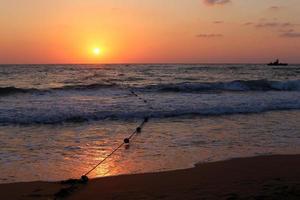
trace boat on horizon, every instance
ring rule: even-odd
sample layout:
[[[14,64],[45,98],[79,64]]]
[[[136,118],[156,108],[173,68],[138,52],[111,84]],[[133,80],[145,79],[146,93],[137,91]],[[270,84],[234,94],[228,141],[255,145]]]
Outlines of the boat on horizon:
[[[280,63],[279,59],[275,59],[277,60],[274,62],[269,63],[268,66],[288,66],[288,63]]]

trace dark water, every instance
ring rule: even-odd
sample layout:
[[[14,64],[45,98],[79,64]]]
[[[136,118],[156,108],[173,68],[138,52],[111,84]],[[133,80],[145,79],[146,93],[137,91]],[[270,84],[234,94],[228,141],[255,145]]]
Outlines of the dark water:
[[[146,115],[152,119],[128,150],[122,149],[91,176],[97,176],[167,170],[190,167],[195,163],[261,154],[288,153],[300,153],[300,65],[293,65],[286,67],[276,67],[260,65],[194,65],[40,65],[0,66],[0,171],[3,175],[0,182],[8,182],[38,180],[55,180],[79,176],[107,154],[123,140],[140,122]]]

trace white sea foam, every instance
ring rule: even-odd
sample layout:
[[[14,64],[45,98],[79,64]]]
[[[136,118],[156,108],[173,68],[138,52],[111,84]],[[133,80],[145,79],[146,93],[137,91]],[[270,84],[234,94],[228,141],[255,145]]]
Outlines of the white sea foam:
[[[22,124],[43,123],[81,122],[85,121],[111,119],[124,120],[128,120],[141,118],[148,116],[156,118],[175,117],[186,115],[218,115],[244,113],[256,113],[275,110],[300,109],[300,92],[275,91],[244,93],[179,93],[139,93],[139,96],[148,100],[146,104],[141,100],[132,95],[127,94],[122,90],[123,94],[117,91],[113,94],[109,89],[106,94],[102,89],[99,93],[93,91],[87,93],[82,91],[66,93],[59,93],[48,95],[42,95],[38,96],[34,95],[24,96],[26,98],[18,99],[10,98],[10,100],[2,102],[0,110],[0,123],[5,124],[18,123]],[[148,106],[151,105],[152,109]]]

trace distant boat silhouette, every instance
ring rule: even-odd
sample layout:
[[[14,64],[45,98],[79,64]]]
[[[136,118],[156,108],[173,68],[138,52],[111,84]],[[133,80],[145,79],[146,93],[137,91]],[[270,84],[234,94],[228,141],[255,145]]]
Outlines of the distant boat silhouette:
[[[267,65],[270,66],[286,66],[289,64],[285,63],[280,63],[278,58],[275,62],[272,62]]]

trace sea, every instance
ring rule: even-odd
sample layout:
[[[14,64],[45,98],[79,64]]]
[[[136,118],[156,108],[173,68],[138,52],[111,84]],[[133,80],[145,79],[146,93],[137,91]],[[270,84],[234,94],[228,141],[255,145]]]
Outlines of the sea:
[[[259,64],[99,64],[92,65],[86,64],[76,65],[59,64],[55,65],[0,65],[0,183],[36,181],[55,181],[81,177],[114,150],[139,127],[145,118],[149,118],[140,132],[131,137],[129,145],[123,146],[89,174],[89,178],[127,174],[166,171],[193,167],[197,163],[211,162],[241,157],[278,154],[300,154],[300,65],[278,66],[270,66]]]

